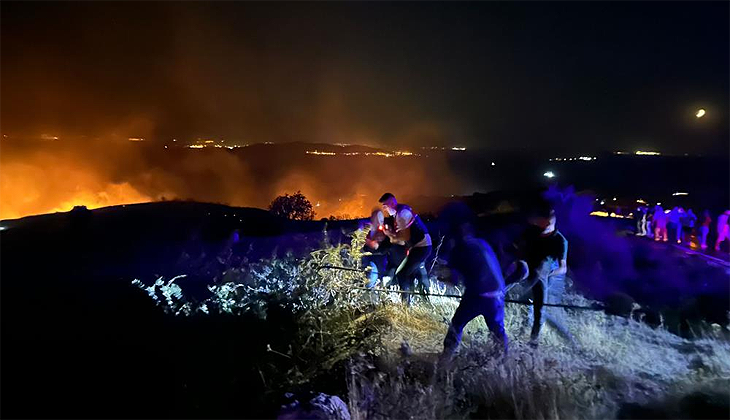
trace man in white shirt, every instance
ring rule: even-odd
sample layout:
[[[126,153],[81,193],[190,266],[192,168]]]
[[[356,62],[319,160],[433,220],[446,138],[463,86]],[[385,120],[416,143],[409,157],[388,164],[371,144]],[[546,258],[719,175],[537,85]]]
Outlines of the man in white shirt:
[[[407,249],[407,255],[396,271],[395,279],[403,291],[413,291],[414,280],[418,275],[420,286],[427,292],[431,286],[425,266],[425,262],[432,250],[432,243],[431,238],[425,225],[417,214],[407,205],[398,203],[394,195],[390,193],[386,193],[379,199],[384,213],[395,218],[395,228],[388,228],[383,232],[389,237],[393,243],[404,243]],[[410,306],[411,294],[403,294],[403,302]]]
[[[721,243],[728,239],[730,236],[730,228],[728,224],[728,221],[730,217],[730,209],[718,216],[717,223],[717,238],[715,246],[715,250],[719,252]]]

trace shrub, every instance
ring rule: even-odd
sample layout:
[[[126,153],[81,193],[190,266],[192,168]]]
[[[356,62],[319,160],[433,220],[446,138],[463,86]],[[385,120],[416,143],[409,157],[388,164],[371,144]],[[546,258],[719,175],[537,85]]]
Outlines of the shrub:
[[[291,195],[285,194],[274,199],[269,206],[269,211],[278,216],[293,220],[314,220],[315,214],[312,203],[298,190],[296,193]]]

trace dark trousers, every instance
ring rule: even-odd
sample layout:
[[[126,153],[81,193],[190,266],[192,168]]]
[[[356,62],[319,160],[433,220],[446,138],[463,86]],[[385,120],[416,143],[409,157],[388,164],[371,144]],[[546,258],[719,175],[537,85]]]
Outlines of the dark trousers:
[[[408,254],[397,269],[395,273],[395,278],[402,291],[413,291],[414,281],[417,276],[421,287],[427,291],[430,287],[430,281],[425,266],[425,262],[431,252],[432,246],[416,247],[409,250]],[[405,303],[410,304],[411,298],[411,294],[402,294],[402,298]]]
[[[477,295],[473,295],[465,294],[451,321],[451,323],[444,341],[444,353],[450,355],[454,353],[458,347],[462,337],[463,330],[467,323],[480,315],[484,317],[485,321],[495,340],[502,345],[505,352],[508,350],[508,339],[504,329],[504,297],[484,297]]]
[[[531,309],[531,317],[533,318],[531,334],[531,339],[535,340],[539,335],[542,325],[546,321],[564,338],[572,343],[573,339],[572,336],[560,320],[564,317],[564,311],[562,308],[544,307],[544,303],[557,304],[561,303],[563,294],[565,289],[565,279],[563,275],[543,278],[536,282],[531,291],[526,292],[532,295],[533,305]],[[528,296],[524,296],[519,300],[523,300]]]

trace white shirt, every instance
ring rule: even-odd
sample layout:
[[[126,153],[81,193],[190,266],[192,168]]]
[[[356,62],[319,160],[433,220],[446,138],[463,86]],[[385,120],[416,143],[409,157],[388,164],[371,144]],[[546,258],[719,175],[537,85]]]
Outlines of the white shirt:
[[[400,232],[410,227],[414,220],[414,216],[410,210],[403,208],[396,214],[395,219],[395,223],[396,233]],[[427,232],[424,238],[416,244],[413,245],[413,247],[423,247],[432,245],[431,237]]]

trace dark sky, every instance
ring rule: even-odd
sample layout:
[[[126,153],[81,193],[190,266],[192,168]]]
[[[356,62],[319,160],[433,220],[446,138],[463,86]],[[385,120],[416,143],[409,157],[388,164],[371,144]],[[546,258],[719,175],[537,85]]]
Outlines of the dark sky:
[[[143,136],[153,139],[215,137],[252,142],[294,140],[400,146],[440,144],[515,150],[565,149],[579,151],[657,149],[669,152],[725,152],[728,146],[729,10],[728,2],[415,3],[152,3],[120,2],[48,3],[1,2],[2,104],[2,133],[14,136],[37,136],[43,133],[65,136]],[[692,115],[699,106],[706,108],[708,115],[699,121]]]

